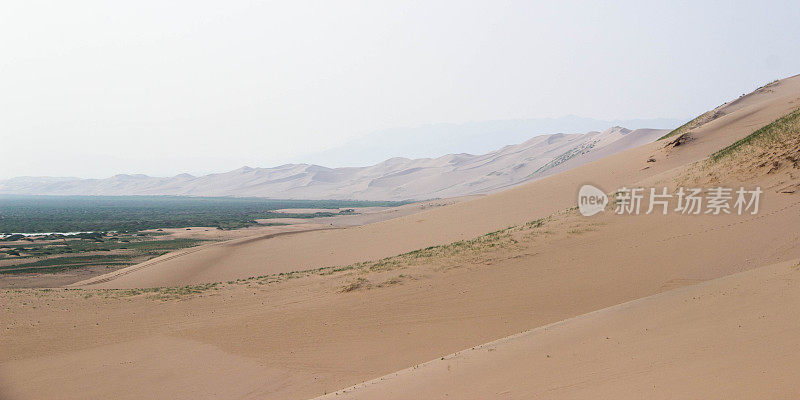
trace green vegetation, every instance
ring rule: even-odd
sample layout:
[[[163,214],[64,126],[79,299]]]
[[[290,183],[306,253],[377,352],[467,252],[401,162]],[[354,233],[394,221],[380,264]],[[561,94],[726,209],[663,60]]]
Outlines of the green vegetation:
[[[517,238],[526,241],[550,232],[544,229],[548,222],[561,215],[574,214],[577,210],[577,206],[557,212],[548,217],[534,220],[486,234],[470,240],[463,240],[444,245],[430,247],[372,261],[361,262],[343,266],[333,266],[244,278],[223,282],[180,286],[133,289],[92,289],[70,288],[60,289],[61,292],[77,292],[86,299],[96,296],[104,298],[121,298],[144,295],[151,299],[162,300],[183,299],[194,296],[200,296],[223,289],[245,285],[250,288],[279,283],[294,279],[316,275],[321,276],[339,274],[343,277],[351,276],[350,280],[338,289],[341,292],[387,287],[403,283],[406,279],[416,279],[412,275],[400,274],[374,285],[367,277],[354,275],[372,272],[382,272],[422,265],[430,262],[446,260],[456,266],[475,257],[480,257],[480,253],[521,245]],[[39,296],[44,295],[49,289],[42,290],[32,289],[12,289],[5,292],[14,293],[31,292]]]
[[[409,203],[403,202],[347,201],[335,200],[282,200],[253,198],[154,196],[38,196],[0,195],[0,233],[22,232],[27,233],[44,232],[107,231],[130,232],[159,228],[181,228],[195,226],[210,226],[222,229],[232,229],[253,225],[257,219],[290,218],[314,218],[354,213],[352,208],[341,212],[281,213],[274,210],[289,208],[305,208],[330,209],[375,206],[394,206]]]
[[[714,162],[736,153],[749,146],[756,145],[767,145],[776,143],[792,135],[796,136],[800,135],[800,107],[767,125],[761,128],[744,138],[714,153],[710,156],[710,160]]]
[[[84,268],[118,268],[138,263],[174,250],[196,246],[206,240],[166,237],[160,228],[185,228],[195,226],[211,226],[220,229],[233,229],[255,224],[255,220],[281,218],[312,218],[355,214],[354,207],[375,206],[396,206],[407,202],[280,200],[256,198],[216,198],[161,196],[34,196],[0,195],[0,233],[6,233],[0,240],[0,257],[3,261],[0,274],[33,273],[53,273]],[[278,212],[274,210],[293,209],[329,209],[332,211],[288,213]],[[16,233],[44,233],[38,237],[27,237]],[[52,232],[85,232],[73,235],[63,235]],[[287,225],[281,222],[265,222],[269,226]],[[148,229],[156,232],[139,232]]]
[[[86,256],[64,257],[52,258],[10,266],[0,267],[0,274],[15,273],[47,273],[58,272],[75,268],[81,268],[94,265],[128,265],[129,258],[123,255],[99,255],[95,256]]]
[[[14,263],[0,267],[0,274],[25,273],[51,273],[94,266],[116,267],[131,265],[148,258],[153,258],[174,250],[195,246],[204,242],[203,240],[187,239],[157,240],[158,235],[129,234],[108,236],[92,234],[91,239],[70,237],[58,240],[35,240],[27,244],[0,244],[0,258],[12,257]]]

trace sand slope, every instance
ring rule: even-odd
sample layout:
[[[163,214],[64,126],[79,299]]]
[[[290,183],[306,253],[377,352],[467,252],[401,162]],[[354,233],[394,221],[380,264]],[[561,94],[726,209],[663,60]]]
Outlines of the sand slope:
[[[488,399],[570,399],[574,398],[659,399],[722,398],[728,399],[793,398],[800,396],[800,382],[797,378],[800,354],[797,350],[797,333],[800,328],[800,271],[795,260],[752,270],[610,307],[458,352],[321,398],[332,399]]]
[[[5,334],[0,339],[0,376],[5,375],[21,398],[84,399],[87,390],[107,398],[139,398],[138,385],[158,385],[158,393],[171,398],[213,398],[215,394],[248,392],[243,398],[275,399],[312,397],[365,381],[498,338],[668,290],[800,256],[798,230],[800,215],[797,196],[784,196],[765,204],[763,216],[742,221],[734,217],[604,217],[587,221],[579,216],[568,216],[543,226],[542,233],[521,245],[382,273],[311,276],[269,285],[238,284],[198,296],[166,301],[152,300],[144,296],[113,298],[77,291],[3,293]],[[357,276],[368,278],[376,287],[341,294],[338,290]],[[218,388],[210,391],[192,390],[189,381],[212,381]],[[381,287],[376,286],[402,274],[407,276],[400,283]]]
[[[3,334],[0,338],[0,389],[17,399],[139,398],[143,397],[291,399],[311,398],[391,374],[392,378],[351,393],[359,398],[408,397],[451,398],[609,397],[796,398],[797,353],[792,346],[798,326],[795,260],[800,259],[800,193],[765,192],[761,212],[754,216],[617,216],[606,213],[588,219],[569,211],[580,183],[595,183],[609,191],[622,184],[673,184],[690,165],[800,105],[800,78],[794,77],[725,105],[719,117],[690,132],[693,138],[676,147],[664,147],[669,141],[646,146],[504,192],[358,228],[304,233],[241,244],[279,256],[308,262],[387,255],[424,243],[474,237],[514,224],[510,240],[474,247],[447,247],[427,258],[407,259],[404,264],[245,281],[164,299],[136,291],[69,290],[1,292]],[[199,267],[166,263],[110,279],[106,286],[186,282],[262,272],[282,263],[238,262],[234,251],[217,262]],[[767,188],[800,180],[792,166],[777,173],[762,173],[738,182],[730,175],[724,184],[762,185]],[[525,331],[531,332],[453,358],[458,364],[442,357]],[[552,214],[541,226],[524,223]],[[440,360],[410,371],[403,370],[431,360]],[[428,386],[441,383],[439,393]],[[316,246],[302,247],[310,239]]]
[[[610,156],[556,175],[485,197],[369,225],[333,231],[319,231],[217,247],[159,264],[157,269],[137,266],[115,272],[113,276],[101,278],[102,284],[94,286],[121,288],[179,285],[228,280],[268,274],[338,265],[379,258],[427,247],[475,237],[482,234],[543,217],[575,205],[577,190],[582,184],[591,183],[609,192],[624,186],[656,181],[673,173],[675,169],[702,159],[794,109],[800,96],[800,77],[793,77],[743,97],[721,108],[720,117],[696,129],[691,145],[665,149],[665,142],[661,141]],[[653,157],[657,162],[646,162]]]

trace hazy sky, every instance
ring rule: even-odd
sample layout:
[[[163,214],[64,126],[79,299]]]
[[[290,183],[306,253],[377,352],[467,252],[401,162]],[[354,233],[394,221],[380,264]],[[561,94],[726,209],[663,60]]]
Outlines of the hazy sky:
[[[433,123],[554,117],[571,114],[602,119],[653,118],[688,118],[772,80],[800,73],[800,2],[687,2],[675,6],[646,1],[621,2],[609,7],[604,2],[330,1],[247,2],[243,1],[4,1],[0,5],[0,178],[24,175],[104,177],[119,173],[171,175],[184,171],[197,174],[233,169],[243,165],[270,166],[336,146],[376,130]]]

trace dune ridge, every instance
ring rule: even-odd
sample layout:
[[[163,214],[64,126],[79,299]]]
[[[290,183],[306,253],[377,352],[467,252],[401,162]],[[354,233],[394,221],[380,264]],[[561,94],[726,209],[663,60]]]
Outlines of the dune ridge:
[[[800,182],[796,167],[784,161],[779,167],[761,162],[794,155],[770,151],[741,152],[727,160],[709,164],[709,156],[797,109],[800,104],[800,75],[772,84],[720,107],[716,116],[681,133],[508,190],[364,226],[255,240],[215,253],[205,249],[93,285],[48,291],[3,291],[5,335],[0,336],[0,382],[13,399],[139,398],[147,395],[181,399],[231,397],[269,399],[312,398],[354,388],[333,398],[623,398],[796,398],[799,355],[793,350],[798,323],[797,261],[800,257],[800,197],[784,188]],[[577,189],[588,182],[610,193],[622,186],[727,185],[765,188],[758,215],[659,215],[621,216],[606,212],[587,219],[575,211]],[[169,291],[143,288],[174,285]]]
[[[312,232],[250,243],[246,246],[219,246],[160,264],[158,270],[142,269],[134,273],[124,269],[116,273],[119,277],[94,287],[123,288],[197,284],[285,272],[348,264],[385,257],[435,245],[441,245],[470,238],[546,216],[575,205],[577,190],[583,184],[590,183],[609,192],[626,185],[643,184],[667,177],[689,164],[705,159],[712,153],[746,136],[792,110],[800,87],[800,79],[794,77],[752,93],[721,108],[723,115],[695,129],[690,146],[676,147],[662,141],[652,143],[606,157],[530,183],[493,194],[373,224],[334,231]]]
[[[421,200],[489,193],[547,175],[549,170],[567,160],[571,166],[583,165],[602,155],[612,154],[654,140],[667,130],[643,129],[631,130],[616,126],[601,132],[594,131],[583,134],[553,134],[536,136],[520,144],[506,146],[486,154],[449,154],[435,158],[412,159],[396,157],[371,166],[331,168],[308,164],[288,164],[270,168],[257,168],[245,167],[232,171],[196,177],[188,174],[165,178],[142,175],[119,175],[105,179],[97,179],[20,177],[0,181],[0,193],[15,194],[78,195],[162,195],[259,197],[301,199]]]

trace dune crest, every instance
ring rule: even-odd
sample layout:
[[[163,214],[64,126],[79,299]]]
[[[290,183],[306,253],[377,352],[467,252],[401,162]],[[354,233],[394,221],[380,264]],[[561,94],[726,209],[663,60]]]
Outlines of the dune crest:
[[[100,284],[48,291],[3,291],[5,330],[0,339],[0,382],[14,381],[13,395],[21,399],[139,398],[154,386],[161,397],[194,399],[228,395],[262,399],[316,398],[350,387],[332,398],[706,398],[792,398],[798,391],[798,353],[794,351],[798,327],[800,194],[784,188],[800,183],[797,167],[788,161],[800,132],[791,129],[775,146],[751,138],[792,114],[800,104],[800,75],[774,83],[717,109],[716,115],[675,135],[510,189],[368,225],[224,243],[150,265],[139,265],[122,274],[105,276]],[[610,193],[623,186],[713,185],[763,187],[764,195],[757,215],[621,215],[605,212],[586,218],[575,209],[578,189],[588,183]],[[711,156],[745,139],[746,147],[714,162]]]
[[[697,128],[683,138],[689,143],[677,147],[668,139],[650,143],[600,159],[536,181],[490,195],[378,223],[333,231],[318,231],[247,243],[235,246],[221,245],[158,264],[158,268],[130,267],[100,278],[103,282],[92,287],[125,288],[197,284],[319,268],[377,259],[432,246],[473,238],[483,234],[544,217],[576,205],[576,194],[582,185],[590,183],[608,192],[627,185],[646,184],[673,176],[694,163],[705,159],[711,154],[743,138],[796,108],[795,102],[800,92],[800,77],[793,77],[773,84],[768,91],[758,90],[723,107],[724,115]]]
[[[569,168],[652,141],[668,131],[657,129],[644,129],[630,130],[620,127],[613,127],[601,132],[594,131],[584,134],[557,134],[536,136],[520,144],[512,145],[481,155],[463,154],[450,154],[435,158],[412,159],[396,157],[371,166],[334,168],[307,164],[288,164],[271,168],[254,168],[246,166],[232,171],[196,177],[186,173],[168,178],[151,177],[144,175],[118,175],[105,179],[53,178],[21,177],[0,181],[0,193],[15,194],[78,195],[157,195],[261,197],[299,199],[419,200],[489,193],[557,172],[553,167]]]

